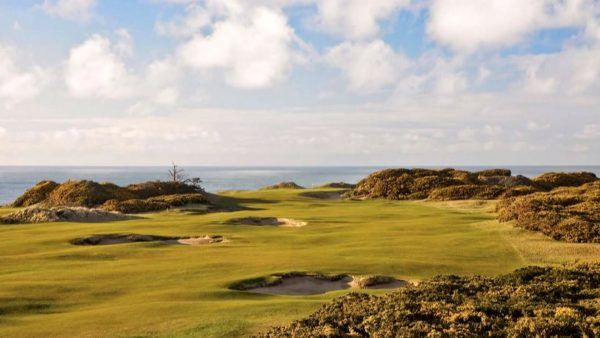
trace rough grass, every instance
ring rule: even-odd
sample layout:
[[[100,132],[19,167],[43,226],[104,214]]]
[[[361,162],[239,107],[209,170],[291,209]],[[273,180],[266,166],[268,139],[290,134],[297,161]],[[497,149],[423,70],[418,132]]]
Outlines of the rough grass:
[[[287,271],[319,271],[327,274],[384,275],[406,280],[418,280],[440,274],[496,276],[530,264],[555,264],[577,260],[593,260],[600,257],[600,245],[557,242],[540,234],[513,228],[510,223],[498,223],[485,201],[434,202],[371,200],[362,201],[318,200],[300,195],[301,190],[279,190],[229,193],[221,201],[239,207],[240,211],[197,215],[173,211],[158,213],[147,218],[108,223],[62,223],[0,226],[0,304],[4,311],[0,315],[0,337],[98,337],[181,337],[204,336],[217,337],[248,336],[308,315],[333,298],[348,293],[342,291],[310,296],[277,296],[253,294],[227,289],[231,283],[258,276],[266,276]],[[178,237],[218,233],[230,241],[206,246],[169,246],[158,243],[143,243],[86,247],[70,245],[70,239],[108,233],[134,233]],[[286,217],[308,221],[308,226],[299,228],[254,227],[224,224],[231,217]],[[386,290],[369,290],[368,294],[383,294]],[[0,215],[16,209],[0,208]]]

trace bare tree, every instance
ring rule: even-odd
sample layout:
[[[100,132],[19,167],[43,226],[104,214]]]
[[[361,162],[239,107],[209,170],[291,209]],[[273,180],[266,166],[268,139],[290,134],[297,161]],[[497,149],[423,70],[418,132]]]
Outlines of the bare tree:
[[[185,181],[185,179],[184,170],[176,165],[173,161],[172,163],[172,167],[168,170],[169,178],[171,182],[180,183]]]

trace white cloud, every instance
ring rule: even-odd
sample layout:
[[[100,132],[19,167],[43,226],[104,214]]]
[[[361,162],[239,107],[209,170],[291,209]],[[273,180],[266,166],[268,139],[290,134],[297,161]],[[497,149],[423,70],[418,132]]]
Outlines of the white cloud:
[[[250,89],[267,87],[282,78],[294,59],[292,45],[297,39],[292,29],[288,26],[286,16],[281,12],[263,7],[245,9],[244,15],[234,15],[213,24],[211,35],[196,35],[188,42],[179,48],[179,55],[184,64],[198,70],[221,69],[225,72],[225,79],[228,84],[237,87]]]
[[[85,22],[89,21],[92,15],[92,11],[96,4],[97,0],[45,0],[39,7],[49,14],[61,17],[70,20]]]
[[[398,76],[403,69],[407,67],[409,63],[408,59],[401,55],[394,52],[391,47],[381,40],[377,40],[367,43],[359,43],[345,42],[330,49],[324,58],[332,65],[343,70],[344,75],[349,83],[350,88],[357,91],[370,91],[379,89],[396,81]]]
[[[548,28],[571,27],[586,27],[590,35],[597,33],[594,28],[598,20],[593,16],[598,13],[599,5],[593,0],[490,0],[484,1],[462,0],[433,0],[430,9],[430,19],[427,23],[427,33],[433,39],[458,51],[465,52],[472,52],[480,48],[493,48],[509,46],[519,42],[537,30]]]
[[[29,70],[22,70],[15,64],[15,60],[12,54],[12,50],[0,45],[0,102],[3,102],[9,107],[26,100],[33,98],[39,94],[42,86],[48,81],[48,73],[39,67],[33,67]]]
[[[534,55],[524,56],[516,59],[516,61],[524,70],[525,75],[522,85],[524,90],[532,93],[545,94],[562,93],[567,94],[596,93],[600,92],[600,44],[595,46],[583,47],[569,47],[559,53],[551,54]]]
[[[410,4],[410,0],[371,0],[367,1],[361,0],[323,0],[317,2],[318,14],[316,19],[318,27],[328,32],[346,37],[352,39],[362,39],[375,36],[379,31],[379,21],[383,19],[388,18],[400,9],[406,7]]]
[[[156,31],[160,34],[174,36],[191,36],[197,33],[202,28],[207,26],[212,23],[212,14],[207,8],[196,5],[192,5],[187,7],[185,15],[177,17],[169,21],[158,21],[155,26]]]
[[[132,94],[135,88],[135,79],[128,71],[121,56],[118,45],[113,45],[110,40],[100,35],[96,34],[77,47],[71,49],[65,72],[65,80],[70,93],[74,96],[80,98],[108,98],[112,99],[128,97]]]
[[[5,128],[1,127],[0,128],[0,139],[4,137],[5,137],[6,133],[7,135],[7,130]]]

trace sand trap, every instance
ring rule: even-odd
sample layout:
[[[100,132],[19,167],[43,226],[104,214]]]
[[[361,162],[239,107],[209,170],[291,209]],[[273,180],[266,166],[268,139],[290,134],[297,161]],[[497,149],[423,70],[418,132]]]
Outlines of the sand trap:
[[[279,284],[275,285],[248,289],[247,291],[255,293],[279,295],[309,295],[320,294],[336,290],[349,289],[351,278],[349,277],[345,277],[339,280],[329,280],[308,276],[298,276],[296,277],[291,277],[283,278]]]
[[[383,276],[364,276],[356,277],[345,275],[330,277],[314,274],[302,275],[294,274],[292,275],[275,275],[271,277],[269,282],[259,279],[255,282],[241,283],[242,287],[237,289],[249,292],[262,294],[283,295],[315,295],[337,290],[342,290],[351,288],[358,289],[390,289],[404,287],[410,285],[411,283],[391,277]]]
[[[78,238],[70,241],[71,244],[76,245],[109,245],[142,242],[161,242],[167,244],[196,245],[210,244],[224,241],[222,236],[185,237],[173,237],[149,235],[131,234],[104,234],[102,235],[94,235],[84,238]]]
[[[229,224],[241,225],[264,226],[294,227],[302,227],[308,224],[302,221],[287,218],[267,217],[246,217],[244,218],[238,218],[232,219],[227,222]]]

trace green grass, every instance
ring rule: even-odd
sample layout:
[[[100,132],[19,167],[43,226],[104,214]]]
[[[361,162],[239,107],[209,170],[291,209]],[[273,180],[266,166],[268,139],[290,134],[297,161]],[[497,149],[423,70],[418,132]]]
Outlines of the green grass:
[[[60,223],[0,226],[0,337],[56,337],[73,336],[148,337],[243,336],[308,315],[325,302],[349,291],[341,291],[313,296],[269,296],[229,290],[227,285],[249,278],[257,278],[279,272],[306,271],[334,274],[338,273],[391,275],[403,279],[416,280],[444,273],[497,275],[529,264],[552,264],[600,257],[600,244],[570,244],[553,241],[542,235],[515,229],[508,223],[499,224],[488,211],[489,204],[386,201],[348,201],[320,200],[300,196],[298,189],[224,193],[247,210],[237,212],[196,215],[179,212],[165,212],[134,220],[92,224]],[[229,242],[197,247],[163,245],[155,243],[139,243],[92,247],[78,247],[67,243],[74,238],[95,234],[121,232],[175,236],[224,235]],[[293,218],[309,222],[307,226],[299,228],[256,227],[224,224],[228,219],[248,216],[269,216]],[[369,291],[380,294],[386,290]],[[2,215],[10,209],[0,209]]]

